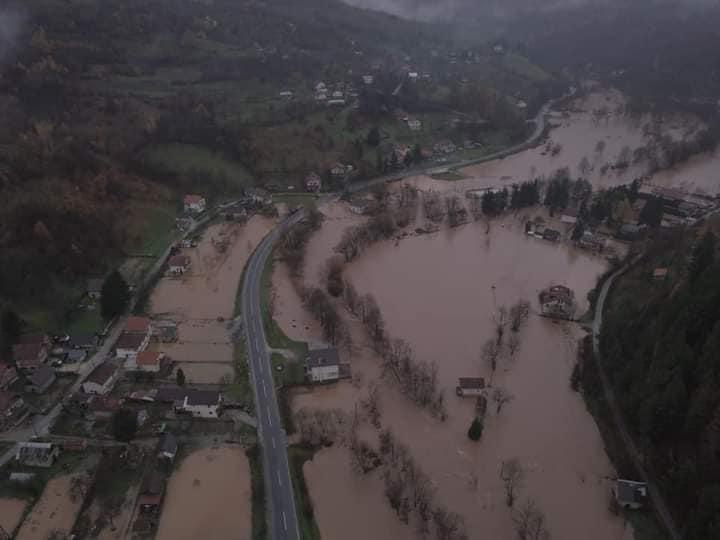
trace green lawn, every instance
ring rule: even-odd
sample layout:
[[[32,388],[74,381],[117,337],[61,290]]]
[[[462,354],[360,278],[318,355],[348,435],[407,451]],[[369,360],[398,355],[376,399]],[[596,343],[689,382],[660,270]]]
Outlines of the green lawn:
[[[262,274],[260,298],[266,337],[271,348],[292,350],[298,359],[302,359],[306,356],[308,349],[308,343],[293,340],[288,337],[277,324],[275,320],[270,316],[269,309],[272,273],[274,262],[272,253],[268,259]]]
[[[272,196],[273,203],[277,204],[280,203],[284,203],[290,206],[302,206],[305,208],[314,208],[316,205],[317,195],[310,193],[285,193],[281,194],[276,194]]]
[[[105,322],[101,315],[99,303],[97,304],[94,310],[79,310],[74,313],[66,327],[65,331],[70,334],[76,333],[83,334],[88,334],[99,333],[105,328]]]
[[[168,247],[175,235],[175,220],[177,216],[177,205],[167,205],[160,206],[148,206],[138,211],[136,221],[133,225],[133,235],[138,240],[132,245],[127,248],[133,255],[158,256]]]
[[[250,174],[242,164],[218,152],[213,151],[203,146],[177,143],[154,145],[144,153],[145,163],[160,173],[183,175],[189,176],[194,184],[200,189],[204,188],[208,191],[217,191],[251,185],[252,181]]]
[[[252,537],[253,540],[266,540],[268,536],[266,512],[265,499],[265,486],[263,474],[261,448],[260,446],[256,444],[245,451],[249,461],[251,473]]]
[[[303,540],[321,540],[320,531],[314,516],[314,511],[311,499],[308,491],[303,472],[303,466],[305,462],[313,459],[314,454],[314,450],[296,446],[292,446],[288,448],[290,472],[292,479],[299,525]]]

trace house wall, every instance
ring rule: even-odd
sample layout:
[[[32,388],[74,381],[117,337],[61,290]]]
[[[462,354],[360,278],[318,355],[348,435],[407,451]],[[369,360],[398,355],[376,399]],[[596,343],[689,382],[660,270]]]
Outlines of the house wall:
[[[118,378],[119,374],[116,372],[104,385],[100,385],[96,383],[91,381],[87,381],[83,383],[82,388],[85,393],[93,394],[104,395],[110,392]]]
[[[190,413],[193,417],[204,418],[218,418],[218,406],[216,405],[209,406],[203,405],[190,405],[186,404],[182,407],[185,411]]]
[[[479,389],[474,389],[460,388],[461,395],[464,396],[477,396],[482,394],[483,390],[478,388]]]
[[[339,379],[339,366],[320,366],[316,367],[312,367],[310,372],[311,380],[314,382],[321,382],[331,380],[335,380]]]

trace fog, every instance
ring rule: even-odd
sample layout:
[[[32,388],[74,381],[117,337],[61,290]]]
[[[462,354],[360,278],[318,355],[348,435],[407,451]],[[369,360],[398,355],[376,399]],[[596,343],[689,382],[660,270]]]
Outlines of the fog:
[[[4,9],[0,8],[0,63],[4,60],[10,52],[15,46],[24,21],[24,17],[20,13],[13,10]]]

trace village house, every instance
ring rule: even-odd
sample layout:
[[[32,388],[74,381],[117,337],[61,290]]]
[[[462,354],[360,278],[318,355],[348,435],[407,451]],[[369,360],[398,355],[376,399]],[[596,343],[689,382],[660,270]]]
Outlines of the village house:
[[[417,72],[409,72],[408,75],[409,80],[416,83],[419,77],[419,73]]]
[[[12,384],[18,380],[18,374],[16,369],[13,365],[6,363],[0,363],[0,390],[7,390]]]
[[[128,371],[137,371],[149,373],[156,373],[160,372],[165,357],[164,353],[152,351],[142,351],[136,355],[132,355],[126,358],[125,365],[125,369]]]
[[[60,453],[60,446],[47,442],[21,442],[17,444],[16,455],[16,461],[24,466],[50,468],[54,463]]]
[[[336,178],[341,178],[345,176],[353,170],[353,165],[345,165],[341,163],[336,163],[330,170],[331,175]]]
[[[41,394],[48,390],[48,389],[56,379],[55,370],[48,366],[41,366],[30,374],[27,379],[27,383],[25,387],[26,391],[37,394]]]
[[[618,479],[613,487],[613,491],[616,501],[621,508],[630,509],[637,509],[641,508],[646,504],[648,497],[647,484],[640,482]]]
[[[560,232],[553,229],[547,228],[545,228],[543,232],[542,237],[543,239],[552,242],[558,242],[561,236]]]
[[[185,398],[190,390],[177,386],[164,386],[155,390],[153,400],[158,403],[175,404],[176,408],[181,408]]]
[[[407,123],[408,127],[411,131],[417,131],[421,130],[422,126],[422,122],[418,119],[408,119]]]
[[[399,144],[394,147],[393,151],[399,164],[402,164],[410,153],[412,149],[407,145]]]
[[[656,281],[664,281],[667,277],[668,273],[668,269],[666,268],[656,268],[653,272],[653,280]]]
[[[183,201],[184,205],[184,211],[187,213],[193,213],[198,214],[204,212],[206,207],[206,200],[203,196],[195,194],[189,194],[184,197]]]
[[[168,269],[170,274],[177,276],[185,274],[189,269],[191,264],[191,260],[189,256],[183,255],[175,255],[170,257],[168,261]]]
[[[119,376],[119,370],[117,366],[110,362],[106,362],[97,367],[83,383],[82,386],[83,393],[92,394],[105,395],[111,391]]]
[[[470,396],[480,396],[485,388],[485,383],[484,378],[476,377],[470,377],[468,378],[459,378],[456,388],[456,395],[461,397]]]
[[[317,173],[313,172],[306,176],[304,183],[305,185],[306,191],[311,192],[320,192],[322,185],[322,179]]]
[[[367,74],[362,76],[363,83],[366,85],[372,85],[374,81],[374,76],[372,75]]]
[[[145,478],[143,482],[138,500],[138,505],[141,512],[146,513],[155,513],[159,512],[165,491],[165,481],[162,475],[157,471],[151,471]]]
[[[89,395],[86,409],[93,419],[109,419],[121,408],[121,400],[107,396],[95,395]]]
[[[616,236],[618,239],[628,241],[633,241],[638,239],[642,233],[645,227],[639,225],[627,223],[621,226]]]
[[[218,391],[204,390],[188,390],[179,408],[181,412],[189,413],[194,417],[207,419],[219,417],[221,413],[222,397]]]
[[[18,370],[27,373],[34,371],[44,364],[48,357],[48,346],[44,343],[40,342],[32,343],[23,343],[22,342],[13,346],[13,359]]]
[[[568,208],[563,211],[561,218],[561,222],[565,224],[572,225],[576,224],[579,216],[579,212],[573,208]]]
[[[124,360],[135,356],[145,350],[149,342],[149,336],[141,334],[133,334],[124,332],[119,338],[115,345],[115,355],[116,357]]]
[[[178,341],[178,335],[177,324],[173,321],[156,321],[153,325],[153,336],[159,341],[165,343],[170,343]]]
[[[158,449],[158,461],[163,464],[171,465],[174,461],[178,451],[178,439],[171,433],[168,432],[164,433],[159,442]]]
[[[14,392],[0,390],[0,428],[4,428],[7,426],[12,425],[23,417],[27,411],[24,401],[20,395]]]
[[[457,149],[456,145],[451,141],[447,140],[445,141],[441,141],[433,145],[433,150],[435,154],[450,154],[456,151]]]
[[[87,291],[87,295],[90,299],[95,300],[99,300],[101,297],[101,293],[103,285],[103,280],[97,278],[88,280]]]
[[[142,334],[150,336],[152,332],[152,322],[150,318],[142,316],[132,316],[127,319],[124,330],[124,333],[131,334]]]
[[[305,369],[306,375],[311,382],[318,383],[338,380],[340,376],[340,363],[337,349],[333,348],[321,349],[310,350],[306,359],[306,364]]]
[[[584,231],[583,234],[577,243],[580,247],[584,249],[588,249],[594,251],[602,251],[606,247],[605,240],[601,237],[597,235],[590,231]]]
[[[539,299],[542,315],[554,318],[571,320],[573,318],[576,307],[573,291],[567,287],[560,285],[554,285],[540,292]]]
[[[68,341],[65,344],[66,347],[73,349],[84,349],[88,350],[96,348],[98,344],[98,337],[94,334],[71,334]]]

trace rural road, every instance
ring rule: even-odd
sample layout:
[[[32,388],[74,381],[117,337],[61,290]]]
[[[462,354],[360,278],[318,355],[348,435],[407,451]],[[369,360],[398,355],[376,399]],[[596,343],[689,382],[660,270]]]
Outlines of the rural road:
[[[600,377],[605,399],[611,411],[614,424],[626,451],[642,480],[648,487],[648,491],[655,513],[672,540],[681,540],[681,536],[678,530],[671,513],[650,473],[646,469],[644,463],[644,457],[637,447],[627,427],[610,382],[603,368],[600,347],[600,343],[604,306],[611,287],[615,279],[624,273],[642,257],[639,255],[616,271],[607,278],[601,289],[596,305],[592,328],[593,354]]]
[[[287,228],[302,220],[304,213],[300,210],[285,220],[262,240],[247,263],[242,287],[241,306],[247,357],[255,399],[259,439],[261,444],[266,492],[266,500],[269,510],[270,537],[274,540],[300,540],[293,489],[288,460],[286,435],[284,431],[277,403],[272,365],[266,343],[260,295],[263,270],[275,243]]]

